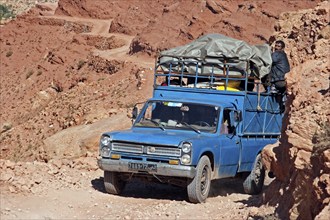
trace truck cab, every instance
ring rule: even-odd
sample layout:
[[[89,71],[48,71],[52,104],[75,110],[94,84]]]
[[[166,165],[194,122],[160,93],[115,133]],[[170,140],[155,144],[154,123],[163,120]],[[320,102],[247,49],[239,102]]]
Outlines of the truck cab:
[[[157,57],[155,69],[153,97],[146,101],[141,109],[134,108],[133,113],[134,123],[129,130],[107,132],[103,133],[100,139],[98,165],[104,172],[104,184],[107,192],[113,194],[120,194],[128,181],[136,178],[181,186],[186,188],[189,200],[194,203],[201,203],[207,199],[210,189],[212,180],[237,176],[241,174],[247,174],[244,183],[244,191],[250,194],[258,194],[262,189],[265,173],[261,161],[260,152],[266,145],[276,142],[280,134],[282,117],[281,103],[276,96],[266,91],[261,92],[261,85],[255,77],[250,77],[248,60],[245,72],[231,74],[231,70],[236,70],[235,64],[227,64],[226,59],[222,62],[212,63],[196,59],[183,60],[179,57],[173,61],[162,61],[162,57]],[[199,71],[206,67],[209,71]],[[196,69],[192,73],[189,69]]]

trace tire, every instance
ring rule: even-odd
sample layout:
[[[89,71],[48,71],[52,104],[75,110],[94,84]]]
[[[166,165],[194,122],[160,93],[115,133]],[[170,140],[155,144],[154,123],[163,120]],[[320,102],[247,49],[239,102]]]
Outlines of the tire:
[[[204,156],[203,155],[198,163],[196,170],[196,174],[192,181],[188,184],[187,189],[188,197],[190,202],[195,203],[200,203],[205,202],[209,194],[211,183],[211,174],[212,170],[211,165],[209,158],[205,155]]]
[[[244,181],[243,184],[243,186],[245,193],[253,195],[257,194],[261,192],[264,184],[265,174],[265,170],[262,163],[261,156],[262,155],[258,154],[255,160],[252,171],[251,172]]]
[[[107,171],[104,171],[104,184],[106,192],[107,192],[111,194],[117,195],[121,193],[124,188],[126,184],[126,182],[122,181],[119,176],[119,173]]]

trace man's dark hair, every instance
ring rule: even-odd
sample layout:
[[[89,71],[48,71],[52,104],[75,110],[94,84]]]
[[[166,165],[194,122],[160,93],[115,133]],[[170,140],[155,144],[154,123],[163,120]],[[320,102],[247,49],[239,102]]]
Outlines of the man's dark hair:
[[[285,48],[285,44],[282,40],[278,40],[274,43],[276,44],[280,44],[283,50]]]

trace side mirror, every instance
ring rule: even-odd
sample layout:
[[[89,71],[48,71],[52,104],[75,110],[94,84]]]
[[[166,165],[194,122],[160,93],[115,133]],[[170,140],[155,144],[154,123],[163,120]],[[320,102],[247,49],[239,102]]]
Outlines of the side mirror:
[[[231,111],[230,114],[230,126],[232,127],[236,127],[239,122],[242,121],[242,112],[240,111]]]
[[[234,114],[234,120],[235,122],[239,122],[242,121],[242,112],[240,111],[235,111]]]
[[[132,111],[132,118],[135,119],[137,118],[138,113],[138,109],[135,105]]]

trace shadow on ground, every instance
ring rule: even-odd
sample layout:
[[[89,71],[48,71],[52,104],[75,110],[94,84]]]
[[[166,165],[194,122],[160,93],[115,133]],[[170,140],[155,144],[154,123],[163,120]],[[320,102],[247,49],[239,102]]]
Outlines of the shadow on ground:
[[[139,198],[169,200],[184,201],[188,201],[187,193],[186,188],[179,187],[167,184],[148,182],[141,181],[136,179],[134,179],[127,183],[125,187],[120,196],[125,197]],[[209,197],[227,196],[234,193],[240,194],[244,194],[243,184],[243,180],[239,178],[230,178],[217,180],[212,181]],[[103,181],[104,181],[103,177],[91,180],[92,187],[99,192],[106,193]],[[249,205],[254,206],[260,202],[259,196],[253,196],[248,201]]]
[[[102,177],[98,177],[100,178],[93,179],[91,182],[92,187],[96,190],[103,193],[107,193],[106,192],[104,185],[104,178]]]
[[[120,196],[125,197],[138,198],[170,200],[175,200],[180,201],[187,200],[186,189],[180,187],[174,186],[167,184],[148,182],[141,181],[136,179],[134,179],[127,183],[125,187]],[[101,192],[106,193],[103,181],[104,181],[103,177],[91,180],[92,187],[96,190]]]

